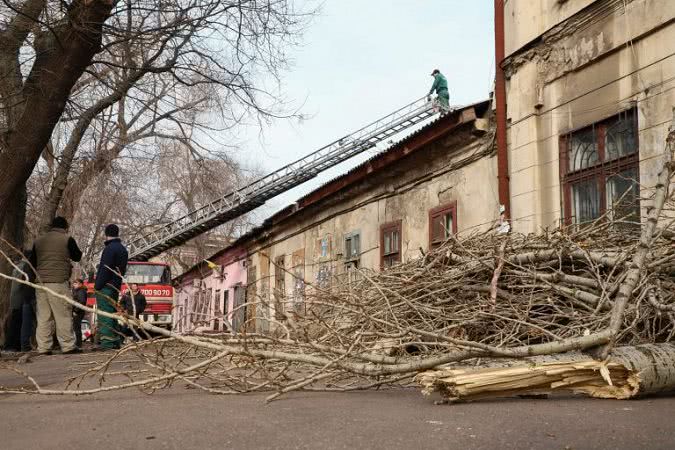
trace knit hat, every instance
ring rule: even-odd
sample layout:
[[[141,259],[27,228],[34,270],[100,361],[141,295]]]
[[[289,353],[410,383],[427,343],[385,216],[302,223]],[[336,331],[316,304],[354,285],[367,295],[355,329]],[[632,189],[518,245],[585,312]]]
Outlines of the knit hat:
[[[52,228],[67,229],[69,225],[67,220],[64,217],[60,216],[56,216],[52,221],[51,226]]]
[[[119,227],[115,224],[110,224],[105,227],[105,231],[104,232],[106,237],[119,237]]]

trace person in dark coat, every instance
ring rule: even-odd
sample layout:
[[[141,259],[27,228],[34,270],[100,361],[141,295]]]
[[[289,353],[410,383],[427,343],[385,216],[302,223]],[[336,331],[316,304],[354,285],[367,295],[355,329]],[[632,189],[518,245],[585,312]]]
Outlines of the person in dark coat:
[[[119,237],[119,227],[114,224],[108,224],[105,229],[106,242],[102,253],[95,281],[95,292],[98,311],[113,313],[117,312],[118,301],[123,277],[126,273],[128,258],[128,253]],[[120,348],[122,342],[120,324],[114,319],[97,315],[97,334],[99,338],[99,349],[106,350]]]
[[[130,286],[130,292],[128,292],[123,296],[122,301],[123,306],[128,314],[135,317],[135,318],[139,318],[141,313],[146,309],[147,301],[144,295],[139,288],[138,284],[132,283]]]
[[[76,345],[78,348],[82,348],[82,321],[86,312],[82,309],[75,307],[73,309],[73,331],[75,335]],[[87,290],[83,283],[83,279],[76,279],[73,283],[72,296],[74,301],[86,307],[87,297]]]
[[[14,280],[11,285],[10,298],[10,316],[6,335],[5,350],[10,351],[17,351],[27,352],[32,350],[31,341],[35,327],[35,289],[29,286]],[[15,268],[12,274],[14,278],[24,279],[28,276],[28,281],[35,282],[35,274],[27,259],[18,258],[15,262],[18,268]],[[30,251],[25,251],[26,258],[30,258]]]
[[[135,282],[130,285],[130,290],[126,292],[122,299],[122,305],[127,313],[129,315],[138,319],[145,309],[147,305],[147,301],[144,295]],[[131,336],[135,341],[137,338],[137,333],[134,333],[130,327],[125,327],[124,332],[125,336]],[[145,330],[139,330],[138,334],[142,336],[146,333],[140,333]]]

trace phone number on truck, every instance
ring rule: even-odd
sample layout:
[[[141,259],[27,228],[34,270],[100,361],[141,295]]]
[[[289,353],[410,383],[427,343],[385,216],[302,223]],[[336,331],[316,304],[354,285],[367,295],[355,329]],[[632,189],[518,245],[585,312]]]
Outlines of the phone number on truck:
[[[141,289],[141,292],[147,297],[172,297],[172,290],[170,289]]]

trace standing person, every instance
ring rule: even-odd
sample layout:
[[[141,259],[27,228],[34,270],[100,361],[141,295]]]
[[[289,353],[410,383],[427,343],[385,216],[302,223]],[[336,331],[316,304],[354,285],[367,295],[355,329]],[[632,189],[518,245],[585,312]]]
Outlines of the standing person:
[[[23,300],[22,309],[22,319],[20,335],[21,347],[21,352],[29,352],[33,349],[31,341],[35,333],[36,311],[36,295],[35,290],[32,286],[22,285],[23,294],[22,295]],[[28,274],[29,281],[35,282],[35,273],[28,261],[31,257],[32,251],[27,249],[24,253],[27,259],[24,263],[22,269],[24,273]]]
[[[106,239],[95,281],[95,290],[97,309],[104,312],[117,313],[118,300],[123,278],[126,272],[128,253],[119,237],[119,227],[114,224],[110,224],[105,227]],[[109,317],[97,316],[97,334],[99,338],[99,349],[107,350],[120,348],[122,341],[118,321]]]
[[[122,304],[128,315],[132,316],[138,319],[145,309],[147,304],[147,301],[144,295],[140,290],[138,284],[132,283],[130,286],[130,291],[126,292],[122,299]],[[124,334],[132,337],[136,340],[136,336],[130,328],[126,327]]]
[[[69,280],[72,268],[71,261],[79,262],[83,255],[76,242],[68,233],[68,223],[65,218],[58,216],[53,219],[50,230],[35,241],[32,251],[30,262],[36,270],[38,284],[64,297],[69,297],[70,293]],[[58,342],[64,354],[75,353],[80,351],[75,345],[75,341],[72,329],[72,306],[60,297],[43,290],[39,290],[36,294],[37,300],[37,330],[36,335],[39,354],[51,354],[52,342],[52,333],[55,327]]]
[[[82,309],[74,307],[73,310],[73,314],[72,318],[73,322],[73,331],[75,335],[76,346],[81,349],[82,347],[82,323],[85,313],[86,312]],[[83,283],[83,280],[78,278],[73,283],[72,296],[74,301],[86,307],[87,297],[87,290]]]
[[[135,318],[139,318],[140,314],[146,309],[147,301],[144,295],[140,290],[138,284],[132,283],[130,286],[130,292],[127,292],[123,297],[122,302],[127,314],[134,316]]]
[[[31,350],[30,340],[33,334],[34,322],[35,298],[35,291],[32,287],[16,281],[12,281],[10,295],[10,313],[6,336],[5,346],[5,350],[16,352],[20,351],[25,352]],[[18,279],[27,279],[33,283],[35,280],[35,275],[28,261],[21,256],[14,261],[15,267],[11,276]],[[24,251],[24,255],[30,258],[30,251]]]
[[[430,75],[434,77],[434,81],[428,94],[427,99],[430,100],[431,98],[431,94],[435,91],[442,111],[445,112],[449,110],[449,93],[448,89],[447,80],[444,75],[443,76],[437,68]]]

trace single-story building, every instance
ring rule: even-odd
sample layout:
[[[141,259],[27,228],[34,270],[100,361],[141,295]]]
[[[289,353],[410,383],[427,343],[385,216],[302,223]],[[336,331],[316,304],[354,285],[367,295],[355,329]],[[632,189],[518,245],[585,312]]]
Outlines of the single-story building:
[[[350,269],[356,267],[376,270],[414,258],[446,239],[450,233],[467,232],[494,227],[499,218],[493,133],[490,127],[490,101],[482,101],[441,116],[394,144],[388,149],[306,195],[269,218],[264,223],[209,259],[216,267],[204,260],[177,278],[175,329],[182,332],[200,329],[222,330],[229,323],[237,330],[247,317],[247,330],[268,331],[281,310],[302,313],[304,309],[306,282],[323,287],[350,275]],[[244,292],[248,302],[245,313],[240,306],[244,301]]]

